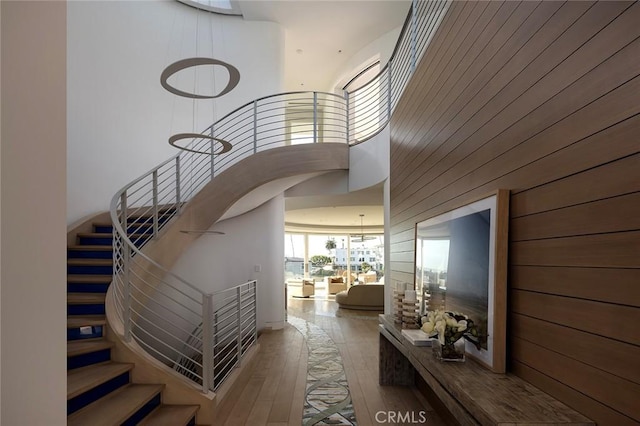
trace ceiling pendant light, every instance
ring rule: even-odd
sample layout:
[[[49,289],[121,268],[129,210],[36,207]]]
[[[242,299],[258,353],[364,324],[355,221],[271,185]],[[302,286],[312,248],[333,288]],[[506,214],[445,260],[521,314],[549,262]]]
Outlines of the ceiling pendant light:
[[[200,57],[193,57],[180,60],[166,67],[161,74],[160,81],[163,88],[172,93],[179,96],[195,99],[214,99],[222,96],[234,89],[240,81],[240,74],[237,68],[223,61],[212,58]],[[229,80],[226,86],[220,93],[212,95],[201,95],[194,93],[190,93],[176,88],[168,83],[168,79],[174,74],[182,70],[200,65],[220,65],[227,69],[229,76]]]
[[[370,236],[365,236],[363,226],[363,222],[364,214],[359,214],[360,218],[361,226],[361,234],[356,236],[357,237],[352,238],[352,242],[357,242],[355,243],[363,242],[367,240],[371,240],[375,238],[376,237]]]
[[[206,99],[214,99],[223,96],[233,90],[238,84],[240,80],[240,72],[236,67],[228,63],[214,58],[198,57],[198,22],[196,22],[195,43],[195,57],[186,58],[172,63],[163,70],[160,76],[161,86],[172,94],[183,97],[193,99],[193,127],[192,132],[183,132],[172,135],[168,140],[169,144],[176,148],[193,153],[215,156],[223,154],[232,149],[232,143],[216,137],[212,129],[210,136],[195,132],[195,125],[196,113],[195,100]],[[198,75],[194,68],[203,65],[220,66],[226,68],[229,78],[227,84],[219,93],[215,93],[215,72],[212,72],[214,94],[209,95],[196,93]],[[169,83],[169,79],[175,74],[189,68],[194,69],[193,92],[182,90]],[[181,146],[177,142],[184,140],[192,140],[187,146]],[[208,144],[200,144],[195,148],[195,141],[210,140]],[[213,30],[211,25],[211,48],[213,54]]]

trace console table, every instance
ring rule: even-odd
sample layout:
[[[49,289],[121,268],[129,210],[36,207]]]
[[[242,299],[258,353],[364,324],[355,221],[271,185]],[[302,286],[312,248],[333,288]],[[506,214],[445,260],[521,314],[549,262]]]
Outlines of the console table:
[[[380,385],[413,385],[417,372],[460,425],[585,425],[596,425],[586,417],[516,376],[511,374],[495,374],[469,358],[465,363],[449,362],[443,363],[434,358],[430,347],[418,347],[411,344],[401,333],[401,328],[393,322],[393,316],[379,315],[380,346]]]

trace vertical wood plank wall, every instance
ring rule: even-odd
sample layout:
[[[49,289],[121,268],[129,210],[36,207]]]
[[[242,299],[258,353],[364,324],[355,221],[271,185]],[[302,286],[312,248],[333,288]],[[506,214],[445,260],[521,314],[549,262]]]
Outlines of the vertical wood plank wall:
[[[403,95],[391,121],[391,242],[390,277],[393,282],[414,282],[414,224],[498,188],[511,189],[509,262],[508,349],[509,370],[603,425],[632,425],[640,421],[640,236],[640,2],[464,2],[453,3]]]

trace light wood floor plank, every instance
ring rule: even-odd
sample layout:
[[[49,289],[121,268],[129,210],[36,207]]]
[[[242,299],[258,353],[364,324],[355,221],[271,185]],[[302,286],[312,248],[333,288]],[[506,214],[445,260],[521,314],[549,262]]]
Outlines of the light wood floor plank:
[[[417,419],[421,411],[425,412],[430,426],[445,426],[442,421],[414,387],[382,386],[378,385],[379,339],[377,318],[371,312],[339,311],[334,301],[289,298],[288,314],[310,321],[322,328],[334,341],[340,351],[358,424],[362,426],[372,426],[380,424],[376,419],[376,413],[390,411],[414,414]],[[262,332],[259,339],[260,349],[250,370],[242,373],[247,376],[238,380],[218,411],[219,424],[232,425],[243,424],[261,426],[296,426],[301,425],[306,385],[308,353],[306,342],[298,330],[288,324],[284,329]]]

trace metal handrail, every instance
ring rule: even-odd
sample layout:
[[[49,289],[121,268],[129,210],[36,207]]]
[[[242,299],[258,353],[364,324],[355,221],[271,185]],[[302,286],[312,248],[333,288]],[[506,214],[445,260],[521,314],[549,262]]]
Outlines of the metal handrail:
[[[256,315],[257,305],[256,282],[252,281],[219,291],[208,293],[167,269],[144,253],[142,248],[148,241],[158,238],[163,228],[171,219],[180,214],[185,204],[209,182],[226,169],[253,154],[279,146],[298,143],[345,143],[354,145],[372,138],[387,125],[409,79],[450,4],[451,0],[424,1],[414,0],[404,24],[390,60],[372,80],[358,89],[344,94],[294,91],[261,97],[236,108],[204,130],[201,134],[231,143],[232,150],[222,155],[201,156],[192,151],[214,154],[219,148],[207,137],[194,140],[182,151],[121,188],[111,200],[110,211],[113,227],[114,266],[112,294],[116,313],[123,324],[125,342],[134,340],[155,357],[171,366],[178,372],[202,385],[203,391],[215,390],[240,362],[242,356],[256,339]]]

